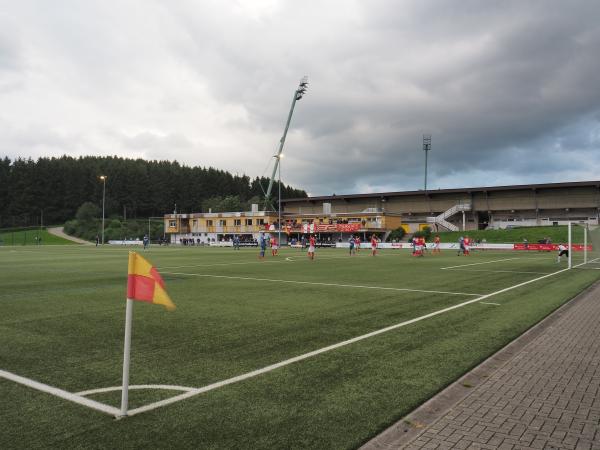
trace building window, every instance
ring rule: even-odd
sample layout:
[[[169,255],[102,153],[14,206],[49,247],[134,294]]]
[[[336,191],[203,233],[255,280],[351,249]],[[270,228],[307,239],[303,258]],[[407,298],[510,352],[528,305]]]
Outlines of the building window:
[[[175,228],[177,225],[176,220],[170,220],[169,223],[169,227],[171,228]]]
[[[234,219],[234,226],[241,226],[241,219]]]
[[[227,224],[226,220],[221,219],[220,221],[219,219],[219,226],[223,227],[227,225]]]
[[[253,220],[251,219],[246,219],[246,224],[247,226],[251,226],[253,224]]]
[[[213,221],[211,220],[206,220],[206,225],[209,227],[213,226]]]
[[[265,222],[264,219],[257,219],[257,225],[264,225]]]

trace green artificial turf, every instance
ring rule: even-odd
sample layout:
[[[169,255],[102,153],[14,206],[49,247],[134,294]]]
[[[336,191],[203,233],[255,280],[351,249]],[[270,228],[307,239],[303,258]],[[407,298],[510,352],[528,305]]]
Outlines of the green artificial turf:
[[[355,448],[396,421],[598,279],[598,270],[571,270],[489,298],[500,306],[475,303],[378,335],[176,403],[121,420],[16,383],[0,378],[0,448]],[[363,249],[357,257],[347,257],[347,250],[318,249],[316,261],[309,261],[301,250],[283,249],[278,257],[258,261],[256,249],[154,247],[143,254],[161,271],[177,310],[171,313],[158,306],[135,302],[134,311],[131,370],[131,384],[163,384],[200,387],[261,368],[271,364],[476,298],[465,294],[487,294],[565,268],[567,263],[556,264],[555,253],[532,254],[484,252],[458,258],[454,250],[418,259],[401,250],[382,251],[376,258]],[[120,385],[121,379],[127,257],[126,247],[59,247],[0,248],[0,300],[3,312],[0,316],[0,369],[72,392]],[[138,407],[179,393],[149,390],[131,392],[131,407]],[[90,395],[93,399],[118,408],[120,391]],[[453,292],[457,294],[396,290],[401,289]],[[443,269],[447,267],[486,262],[490,263]],[[581,254],[574,254],[574,263],[581,261]]]

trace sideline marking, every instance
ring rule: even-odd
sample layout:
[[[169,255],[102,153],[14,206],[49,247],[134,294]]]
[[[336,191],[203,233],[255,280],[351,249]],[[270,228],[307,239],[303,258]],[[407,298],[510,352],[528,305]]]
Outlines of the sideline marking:
[[[238,376],[224,380],[166,399],[127,411],[129,416],[152,410],[173,403],[231,384],[239,382],[274,370],[305,359],[363,340],[395,329],[427,319],[462,307],[514,289],[558,274],[571,269],[567,268],[505,288],[453,306],[449,307],[403,322],[390,326],[356,337],[291,358]]]
[[[478,296],[483,295],[475,293],[454,292],[431,290],[425,290],[404,288],[384,287],[360,285],[342,284],[318,282],[301,281],[274,279],[249,277],[233,276],[206,274],[185,273],[177,272],[171,272],[161,271],[162,274],[169,275],[177,275],[197,277],[219,278],[232,279],[255,281],[265,281],[298,284],[318,285],[322,286],[343,287],[382,290],[403,291],[412,292],[435,293],[453,295]]]
[[[490,302],[479,302],[482,304],[493,305],[499,306],[502,304]]]
[[[119,409],[84,397],[80,395],[76,394],[26,378],[0,369],[0,377],[7,379],[12,381],[53,395],[96,410],[115,416],[119,416],[121,414]]]

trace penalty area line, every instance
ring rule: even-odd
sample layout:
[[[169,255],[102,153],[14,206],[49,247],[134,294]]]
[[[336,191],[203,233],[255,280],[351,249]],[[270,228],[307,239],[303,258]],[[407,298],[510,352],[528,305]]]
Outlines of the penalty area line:
[[[316,282],[289,280],[275,279],[248,277],[205,274],[170,272],[162,271],[161,273],[165,275],[173,275],[197,277],[216,278],[253,281],[262,281],[310,285],[334,287],[355,288],[381,290],[387,290],[405,292],[413,292],[432,293],[452,295],[479,296],[483,294],[471,293],[455,292],[431,290],[427,290],[404,288],[385,287],[361,285],[341,284],[320,282]]]
[[[203,393],[267,373],[277,369],[357,342],[421,321],[449,312],[494,296],[564,272],[570,269],[567,268],[511,286],[491,293],[480,296],[474,299],[415,318],[331,345],[252,371],[235,377],[224,380],[166,399],[145,405],[128,411],[129,416],[145,412],[183,400]]]
[[[470,266],[489,264],[497,262],[510,261],[510,260],[521,259],[517,257],[511,257],[513,258],[509,258],[494,260],[490,261],[473,263],[457,265],[444,267],[441,268],[442,270],[458,268]]]

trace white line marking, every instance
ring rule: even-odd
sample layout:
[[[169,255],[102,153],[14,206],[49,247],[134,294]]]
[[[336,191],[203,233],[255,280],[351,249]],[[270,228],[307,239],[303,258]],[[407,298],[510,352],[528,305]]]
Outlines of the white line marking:
[[[493,305],[499,306],[502,304],[490,302],[479,302],[482,304]]]
[[[249,277],[233,276],[206,274],[185,273],[175,272],[168,272],[162,271],[162,275],[177,275],[198,277],[219,278],[255,281],[264,281],[285,283],[315,285],[337,287],[345,287],[366,289],[385,290],[430,293],[435,293],[453,295],[478,296],[483,294],[472,293],[454,292],[431,290],[425,290],[404,288],[384,287],[360,285],[342,284],[318,282],[301,281],[274,279]]]
[[[547,272],[542,272],[522,271],[500,270],[496,270],[474,269],[465,269],[453,268],[452,271],[457,271],[478,272],[482,272],[503,273],[512,273],[527,274],[531,274],[544,275],[549,273]]]
[[[466,264],[457,265],[453,266],[441,267],[442,270],[446,269],[450,269],[477,265],[489,264],[497,262],[508,261],[510,260],[521,259],[517,257],[512,257],[514,258],[509,258],[496,260]]]
[[[119,409],[81,396],[73,393],[26,378],[0,369],[0,377],[7,379],[12,381],[50,394],[88,407],[111,415],[117,416],[121,413]]]
[[[298,258],[298,256],[288,257],[284,259],[271,259],[276,257],[270,257],[270,259],[255,261],[232,262],[224,263],[199,264],[191,265],[169,266],[160,266],[156,268],[161,272],[165,269],[175,269],[197,267],[229,266],[238,265],[258,264],[273,263],[281,263],[285,261],[310,261],[305,253],[303,259],[290,259],[293,258]],[[350,257],[346,255],[342,256],[323,256],[319,255],[318,260],[329,259],[349,259]],[[354,256],[356,257],[367,258],[371,255],[365,255],[363,256]],[[387,255],[379,255],[382,256],[394,256],[389,254]]]
[[[128,412],[129,416],[135,415],[144,412],[189,398],[199,394],[248,379],[274,370],[305,359],[375,336],[411,324],[460,308],[465,306],[511,290],[558,274],[570,270],[567,268],[502,289],[459,304],[455,305],[397,324],[390,326],[356,337],[304,354],[228,379],[221,381],[166,399],[133,409]]]
[[[170,390],[183,391],[191,391],[196,388],[172,385],[129,385],[129,390],[154,389]],[[115,386],[111,387],[92,389],[75,393],[75,395],[84,396],[101,393],[104,393],[122,390],[122,386]]]

